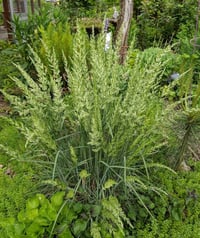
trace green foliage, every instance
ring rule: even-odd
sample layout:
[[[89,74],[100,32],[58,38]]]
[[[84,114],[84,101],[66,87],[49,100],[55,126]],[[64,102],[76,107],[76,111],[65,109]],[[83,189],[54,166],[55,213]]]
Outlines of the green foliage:
[[[51,5],[45,5],[45,7],[43,6],[39,11],[34,13],[34,14],[28,16],[28,20],[26,21],[20,21],[19,17],[15,17],[12,23],[12,27],[13,27],[15,33],[14,36],[15,41],[18,48],[19,52],[24,59],[30,64],[30,59],[31,53],[28,46],[30,45],[33,47],[39,47],[41,42],[40,41],[41,34],[39,30],[42,26],[45,30],[51,22],[55,25],[56,25],[62,22],[63,24],[67,22],[68,18],[68,16],[64,13],[60,7],[56,6],[52,7]]]
[[[138,55],[142,55],[143,63],[144,68],[145,66],[148,62],[149,58],[151,58],[151,61],[156,63],[157,59],[158,60],[162,63],[163,64],[163,68],[160,72],[160,74],[156,81],[160,86],[161,86],[160,91],[164,90],[163,87],[165,85],[169,85],[171,82],[170,76],[175,72],[179,72],[180,66],[180,57],[178,54],[174,54],[170,46],[163,48],[155,47],[151,47],[142,51],[138,49],[134,49],[131,53],[129,61],[130,66],[134,65]],[[159,55],[159,59],[158,58],[158,54]]]
[[[3,237],[21,237],[29,235],[29,237],[51,237],[51,235],[57,235],[57,237],[77,237],[100,238],[105,237],[109,238],[128,237],[147,237],[151,238],[156,237],[160,238],[175,237],[193,237],[198,238],[199,232],[199,222],[200,206],[198,200],[200,190],[199,171],[200,167],[198,162],[189,164],[194,170],[190,172],[184,172],[174,175],[166,171],[158,172],[156,168],[152,173],[158,183],[163,185],[163,189],[168,190],[168,196],[159,197],[152,193],[144,195],[143,200],[146,200],[149,208],[154,216],[154,219],[150,218],[146,210],[137,203],[131,203],[126,216],[116,197],[111,196],[103,199],[97,204],[89,204],[75,201],[70,199],[69,195],[62,191],[55,193],[52,197],[48,199],[42,194],[38,194],[32,197],[27,200],[24,208],[18,213],[17,218],[11,213],[7,218],[3,217],[0,223],[2,230]],[[133,210],[136,216],[133,220]],[[131,223],[135,224],[133,229]]]
[[[150,238],[153,237],[163,238],[172,237],[193,237],[198,238],[199,234],[199,220],[200,208],[198,200],[199,195],[200,191],[199,180],[199,168],[200,170],[199,162],[193,163],[195,162],[190,161],[190,165],[193,170],[189,172],[182,172],[178,174],[173,176],[166,171],[161,173],[156,173],[156,177],[159,183],[163,184],[165,191],[168,191],[168,196],[160,198],[152,195],[151,199],[155,204],[155,205],[152,211],[155,217],[155,220],[152,220],[145,225],[141,218],[136,218],[140,221],[137,225],[137,228],[134,234],[137,237],[143,237],[145,236]]]
[[[1,220],[0,225],[3,229],[4,233],[4,237],[23,237],[27,236],[32,237],[45,237],[46,234],[50,235],[51,227],[56,219],[57,214],[63,202],[64,192],[59,192],[52,197],[51,202],[42,194],[37,194],[33,197],[29,198],[26,203],[26,209],[19,212],[16,220],[13,216],[13,218],[6,218]],[[57,198],[58,202],[54,203]]]
[[[115,0],[102,0],[98,1],[94,0],[80,0],[76,1],[62,0],[60,5],[63,10],[67,13],[70,18],[71,21],[76,20],[78,19],[76,18],[81,18],[90,17],[99,18],[103,19],[105,16],[105,14],[111,11],[113,15],[113,7],[115,6],[119,6],[119,1]]]
[[[1,186],[0,190],[1,194],[0,199],[0,217],[1,219],[12,216],[16,216],[17,212],[21,209],[24,208],[25,201],[28,196],[30,196],[30,193],[34,191],[35,187],[33,180],[32,182],[33,176],[33,171],[24,164],[21,163],[20,165],[15,164],[15,165],[2,163],[1,159],[2,157],[0,156],[1,167],[3,164],[3,168],[0,169],[0,186]]]
[[[17,48],[13,45],[5,41],[0,41],[0,56],[1,60],[0,77],[0,89],[3,89],[7,91],[13,91],[15,85],[13,83],[9,76],[15,76],[20,77],[20,75],[19,73],[14,66],[13,63],[18,63],[23,64],[23,62],[17,51]]]
[[[157,183],[162,184],[162,188],[168,192],[168,196],[155,196],[154,192],[145,193],[142,198],[146,203],[151,212],[154,216],[153,220],[148,213],[138,202],[133,203],[124,211],[116,197],[110,196],[101,200],[97,204],[83,203],[79,201],[75,201],[62,191],[55,193],[52,197],[48,199],[41,193],[29,198],[26,202],[25,209],[20,210],[15,220],[13,216],[2,219],[0,223],[4,233],[5,237],[22,237],[25,235],[36,237],[52,237],[53,234],[59,237],[81,237],[96,238],[143,237],[145,236],[151,238],[156,237],[160,238],[175,237],[193,237],[198,238],[199,232],[199,224],[200,206],[198,200],[200,193],[200,179],[199,172],[200,166],[198,162],[191,162],[190,166],[194,169],[190,172],[183,172],[173,175],[166,170],[161,172],[156,169],[152,170],[152,175]]]
[[[195,18],[197,10],[197,1],[194,0],[184,1],[181,2],[176,0],[156,0],[148,1],[142,0],[138,5],[136,4],[137,9],[135,10],[137,15],[137,23],[139,27],[138,37],[139,39],[138,43],[140,48],[142,49],[150,47],[154,44],[165,44],[171,42],[172,38],[176,37],[177,33],[181,30],[182,26],[190,26],[190,32],[194,32],[195,26]]]
[[[111,197],[110,195],[109,199],[104,199],[102,202],[102,216],[103,220],[100,226],[98,226],[103,228],[105,229],[101,229],[102,237],[106,237],[107,232],[111,237],[125,237],[124,228],[124,223],[128,223],[128,224],[132,229],[133,227],[128,218],[127,218],[118,201],[115,197]],[[106,223],[106,227],[105,225]]]
[[[40,55],[44,62],[48,64],[48,62],[45,62],[45,51],[49,49],[54,50],[59,65],[60,71],[64,73],[64,56],[67,60],[69,65],[70,63],[70,59],[72,55],[72,36],[71,34],[69,25],[67,23],[63,24],[64,23],[59,23],[56,25],[50,23],[47,28],[41,27],[40,29],[41,37],[43,44],[43,45],[40,50]],[[48,49],[45,49],[46,46]]]
[[[21,67],[18,67],[25,80],[23,81],[13,78],[18,87],[23,91],[23,97],[12,96],[4,92],[5,97],[9,99],[15,110],[20,116],[20,121],[13,124],[25,135],[27,153],[20,155],[19,160],[33,161],[39,164],[43,164],[43,175],[44,183],[49,184],[48,194],[62,187],[66,189],[69,197],[93,204],[112,195],[117,197],[119,201],[115,208],[116,213],[112,213],[106,206],[107,202],[103,203],[104,208],[111,212],[109,219],[115,219],[114,227],[116,227],[111,233],[115,236],[124,237],[122,224],[126,221],[124,214],[119,208],[119,204],[123,204],[124,210],[133,202],[140,202],[150,214],[148,207],[140,196],[145,191],[157,191],[156,187],[152,186],[149,174],[151,169],[160,166],[152,162],[154,156],[160,152],[165,140],[161,128],[164,118],[162,103],[156,92],[158,78],[166,62],[159,62],[160,53],[156,56],[154,61],[144,54],[138,55],[131,69],[128,63],[123,66],[119,64],[118,50],[112,49],[105,51],[105,39],[103,35],[96,39],[94,38],[88,39],[87,34],[78,29],[74,39],[72,63],[71,67],[66,66],[68,78],[69,92],[64,98],[62,91],[61,78],[55,52],[47,48],[46,55],[49,66],[43,64],[37,54],[33,52],[34,58],[33,63],[37,71],[38,79],[36,83]],[[75,229],[77,233],[81,230]],[[83,229],[85,225],[81,223]]]
[[[107,199],[102,200],[100,205],[81,204],[80,202],[76,203],[71,200],[65,200],[65,192],[61,191],[56,193],[48,200],[43,194],[37,194],[26,201],[25,209],[23,209],[18,213],[17,218],[13,216],[0,220],[0,227],[2,228],[3,236],[7,238],[14,237],[23,237],[27,236],[32,237],[54,237],[55,235],[58,237],[79,237],[81,236],[95,238],[100,237],[111,237],[116,238],[121,237],[125,237],[123,223],[123,219],[128,223],[129,221],[124,214],[118,201],[115,197],[110,197]],[[106,222],[109,222],[109,226],[105,226]],[[94,221],[98,221],[98,223]]]
[[[35,53],[35,57],[38,61],[38,65],[35,65],[38,72],[39,79],[37,83],[26,74],[19,65],[18,68],[26,79],[26,82],[13,78],[19,88],[21,89],[28,100],[23,102],[21,98],[16,96],[10,95],[5,94],[12,102],[15,106],[15,109],[19,112],[23,125],[21,122],[13,121],[17,128],[20,128],[22,134],[24,134],[27,141],[27,147],[30,143],[37,151],[41,148],[45,149],[44,150],[44,157],[46,153],[45,151],[47,148],[51,150],[56,148],[55,140],[54,139],[61,135],[64,121],[66,116],[65,111],[65,106],[63,102],[61,81],[58,68],[57,61],[55,63],[55,53],[52,61],[51,55],[48,55],[48,60],[50,60],[54,69],[53,73],[51,76],[51,69],[49,73],[45,66],[41,62],[37,55]],[[29,115],[33,115],[30,118]],[[49,120],[45,120],[46,117]],[[27,127],[24,125],[30,125]]]
[[[199,135],[199,107],[200,103],[199,101],[200,89],[198,81],[196,81],[194,70],[194,65],[193,63],[196,59],[195,55],[190,56],[184,55],[181,60],[182,60],[180,71],[183,70],[181,75],[167,88],[165,88],[165,95],[170,95],[170,92],[174,90],[174,87],[176,87],[176,94],[178,97],[178,102],[175,102],[174,107],[175,108],[179,107],[179,109],[173,117],[172,130],[176,132],[177,140],[179,144],[179,148],[177,148],[175,163],[174,167],[177,169],[181,166],[181,164],[188,155],[188,151],[191,143],[195,145],[195,141],[198,141]]]
[[[25,149],[24,143],[25,145],[24,139],[17,129],[13,126],[9,119],[5,117],[0,117],[0,144],[6,146],[11,149],[18,151],[19,153],[24,151]],[[0,154],[4,155],[3,154],[2,151]]]
[[[4,20],[3,13],[3,9],[2,0],[0,0],[0,25],[3,25],[4,21],[2,20]]]
[[[0,201],[0,219],[3,219],[7,217],[14,217],[18,213],[20,209],[24,208],[25,201],[28,196],[30,196],[30,193],[33,193],[35,189],[36,180],[34,180],[34,173],[32,168],[23,163],[11,162],[9,157],[5,153],[4,154],[1,147],[0,158],[0,194],[1,192]],[[12,150],[18,151],[18,153],[22,153],[25,149],[24,145],[25,143],[23,138],[16,129],[15,127],[10,124],[6,118],[0,117],[0,143],[8,148]]]

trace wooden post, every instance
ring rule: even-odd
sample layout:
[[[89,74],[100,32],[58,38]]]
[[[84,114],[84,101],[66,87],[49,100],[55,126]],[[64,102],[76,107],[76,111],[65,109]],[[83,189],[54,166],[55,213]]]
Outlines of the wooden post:
[[[31,5],[31,11],[33,15],[34,13],[34,0],[32,0],[30,1]]]
[[[41,5],[41,0],[38,0],[38,6],[40,9]]]
[[[20,5],[19,0],[14,1],[16,2],[17,12],[20,12]]]
[[[12,40],[12,28],[10,23],[11,21],[11,15],[9,1],[7,0],[3,0],[4,17],[4,23],[7,30],[8,35],[8,39],[11,40]]]
[[[116,40],[120,42],[120,63],[123,64],[125,60],[128,47],[128,36],[130,28],[132,18],[133,14],[133,0],[121,0],[120,2],[120,6],[121,10],[120,17],[117,26]]]

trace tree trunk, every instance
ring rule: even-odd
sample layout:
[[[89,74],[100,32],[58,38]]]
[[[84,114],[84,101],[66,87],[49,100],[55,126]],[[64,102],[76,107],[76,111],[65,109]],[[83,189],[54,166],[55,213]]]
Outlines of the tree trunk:
[[[34,0],[32,0],[30,1],[31,5],[31,11],[33,15],[34,13]]]
[[[4,17],[4,24],[7,30],[8,35],[8,39],[11,40],[12,40],[12,28],[10,23],[11,21],[11,15],[9,1],[7,0],[3,0]]]
[[[119,20],[117,26],[116,40],[119,42],[120,48],[120,63],[122,64],[124,63],[128,47],[128,36],[130,28],[132,18],[133,14],[133,0],[120,0],[120,5],[121,11]]]

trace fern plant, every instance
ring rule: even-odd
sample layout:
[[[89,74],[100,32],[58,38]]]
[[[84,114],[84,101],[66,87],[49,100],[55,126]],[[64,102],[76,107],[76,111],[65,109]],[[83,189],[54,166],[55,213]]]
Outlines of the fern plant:
[[[161,191],[151,184],[149,168],[158,164],[152,162],[155,154],[159,152],[166,140],[162,134],[161,128],[164,117],[162,102],[155,92],[157,87],[156,82],[166,62],[158,60],[161,56],[145,59],[146,65],[143,64],[144,60],[142,55],[138,55],[134,65],[130,68],[129,64],[120,65],[118,51],[111,47],[108,51],[104,51],[105,41],[104,36],[88,39],[87,35],[78,28],[73,42],[73,55],[70,68],[66,62],[66,71],[68,76],[69,94],[62,96],[62,86],[58,63],[55,52],[46,47],[46,57],[49,63],[44,65],[36,53],[32,52],[34,56],[33,63],[37,71],[38,80],[34,81],[22,68],[18,67],[25,80],[23,82],[17,78],[13,78],[18,87],[23,91],[23,98],[5,94],[21,117],[21,123],[13,122],[26,138],[27,154],[20,155],[20,159],[43,163],[44,177],[44,183],[54,187],[54,189],[65,189],[73,199],[81,200],[86,202],[95,203],[112,195],[117,197],[124,207],[133,200],[136,196],[144,206],[149,210],[138,194],[150,190],[158,192]],[[122,232],[121,220],[125,219],[121,211],[116,216],[121,219],[116,221],[115,226]]]
[[[70,31],[70,27],[69,24],[60,22],[55,25],[56,24],[51,23],[45,28],[41,26],[40,28],[41,38],[44,43],[41,46],[40,51],[41,59],[42,57],[44,64],[46,60],[45,54],[46,55],[45,50],[46,52],[44,45],[45,44],[48,48],[53,49],[54,49],[59,66],[61,72],[64,73],[64,66],[63,53],[68,62],[69,65],[70,63],[70,59],[72,55],[72,44],[73,40],[72,35]]]

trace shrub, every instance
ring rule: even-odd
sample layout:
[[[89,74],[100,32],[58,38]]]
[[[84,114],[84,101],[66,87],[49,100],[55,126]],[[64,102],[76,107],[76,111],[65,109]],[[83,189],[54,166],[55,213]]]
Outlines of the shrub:
[[[136,8],[137,18],[137,23],[139,27],[138,37],[139,39],[138,44],[141,49],[147,48],[159,44],[164,44],[171,42],[174,37],[176,38],[177,33],[181,30],[182,26],[190,26],[190,31],[194,32],[195,28],[195,18],[197,10],[197,3],[195,0],[183,1],[182,2],[174,0],[160,0],[146,1],[142,0],[140,4],[136,4],[137,10]]]
[[[15,157],[19,159],[33,160],[37,163],[43,165],[44,183],[51,185],[49,192],[57,190],[61,187],[70,192],[76,201],[83,201],[87,203],[96,204],[112,195],[117,197],[119,203],[123,205],[123,209],[127,209],[128,204],[139,201],[149,212],[148,207],[140,196],[144,192],[154,191],[163,192],[151,184],[150,169],[155,166],[166,167],[153,163],[153,159],[159,152],[166,140],[162,133],[161,128],[164,118],[162,101],[155,92],[157,87],[156,81],[166,61],[159,62],[159,53],[156,60],[152,61],[152,56],[145,60],[146,64],[144,66],[144,55],[138,55],[131,69],[129,64],[120,65],[118,51],[111,48],[107,51],[104,50],[105,40],[102,35],[98,39],[92,38],[88,41],[87,36],[79,28],[74,40],[72,63],[71,67],[66,66],[68,78],[69,93],[63,97],[61,79],[57,60],[54,51],[46,50],[49,67],[43,64],[38,56],[33,52],[34,58],[33,63],[37,71],[38,77],[37,83],[22,69],[18,67],[24,78],[23,82],[14,77],[13,80],[23,92],[23,97],[17,97],[4,93],[20,116],[21,120],[14,123],[26,138],[27,153]]]
[[[161,199],[152,195],[151,200],[155,205],[153,209],[151,210],[155,217],[155,220],[151,220],[150,222],[146,220],[146,226],[144,223],[144,218],[138,217],[139,222],[138,227],[135,231],[134,235],[137,237],[143,237],[145,236],[150,238],[153,237],[163,238],[168,237],[193,237],[198,238],[200,230],[199,229],[199,219],[200,209],[198,199],[200,191],[199,180],[199,162],[195,162],[190,160],[190,165],[193,171],[187,172],[183,171],[176,175],[169,174],[167,171],[161,173],[157,172],[155,174],[159,184],[162,184],[164,190],[168,192],[168,197],[164,197]]]
[[[28,64],[29,68],[31,63],[30,60],[31,53],[28,46],[30,45],[35,48],[40,47],[40,41],[41,33],[38,29],[43,27],[45,30],[51,22],[55,25],[56,25],[60,23],[66,23],[68,19],[68,17],[62,10],[62,9],[57,6],[52,7],[51,5],[45,5],[45,6],[41,8],[37,13],[36,11],[33,15],[29,15],[27,21],[20,21],[19,17],[15,17],[12,23],[12,27],[14,31],[14,39],[17,46],[19,52],[21,56],[25,59]]]
[[[21,210],[18,214],[16,219],[13,217],[5,218],[0,221],[0,227],[2,227],[2,233],[3,237],[11,238],[14,237],[25,237],[27,236],[35,238],[44,237],[68,237],[68,238],[84,236],[85,237],[95,237],[93,238],[102,237],[126,237],[123,228],[123,220],[128,223],[129,221],[123,212],[119,203],[115,197],[110,197],[107,199],[103,199],[99,205],[84,204],[70,200],[68,194],[66,197],[64,191],[55,193],[49,200],[42,194],[37,194],[27,200],[25,209]],[[98,223],[93,221],[94,219],[98,219]],[[106,223],[110,225],[105,226]]]
[[[39,54],[40,54],[43,61],[45,64],[45,49],[44,45],[46,45],[48,49],[54,50],[55,52],[56,57],[58,61],[60,71],[62,74],[62,76],[65,72],[64,67],[64,56],[67,60],[69,66],[70,64],[70,59],[72,56],[72,50],[73,46],[72,44],[73,40],[72,35],[70,31],[70,27],[67,23],[63,24],[64,23],[59,23],[55,25],[50,23],[47,28],[42,27],[40,28],[41,36],[41,37],[43,44],[40,50]]]

